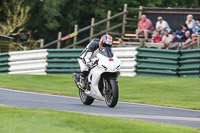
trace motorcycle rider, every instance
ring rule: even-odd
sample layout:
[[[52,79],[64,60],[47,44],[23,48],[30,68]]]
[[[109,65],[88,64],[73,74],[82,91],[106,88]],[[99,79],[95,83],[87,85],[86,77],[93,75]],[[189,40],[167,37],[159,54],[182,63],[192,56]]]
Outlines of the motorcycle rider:
[[[97,63],[97,59],[96,61],[92,60],[93,59],[95,58],[99,50],[106,46],[110,46],[111,48],[113,41],[113,40],[111,36],[109,35],[103,35],[100,40],[98,38],[94,38],[86,47],[82,52],[79,58],[78,57],[78,61],[80,68],[81,72],[80,73],[80,79],[78,83],[77,81],[77,86],[78,84],[79,88],[85,90],[85,79],[88,75],[89,73],[89,69]]]

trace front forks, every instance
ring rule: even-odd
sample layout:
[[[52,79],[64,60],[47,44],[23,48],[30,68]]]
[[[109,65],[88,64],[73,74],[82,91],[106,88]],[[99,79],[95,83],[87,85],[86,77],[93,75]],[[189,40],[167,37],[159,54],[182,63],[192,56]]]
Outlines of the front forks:
[[[104,85],[103,90],[103,94],[104,96],[108,94],[109,92],[108,87],[109,89],[108,81],[107,80],[103,78],[103,87]]]

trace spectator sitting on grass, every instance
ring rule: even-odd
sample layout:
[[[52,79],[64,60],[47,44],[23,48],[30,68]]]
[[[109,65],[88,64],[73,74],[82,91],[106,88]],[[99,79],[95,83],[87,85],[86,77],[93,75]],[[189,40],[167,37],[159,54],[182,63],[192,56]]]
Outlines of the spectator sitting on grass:
[[[193,19],[193,15],[189,14],[187,17],[187,19],[185,23],[187,24],[188,28],[192,29],[194,32],[195,24],[195,20]]]
[[[167,48],[172,41],[173,40],[173,36],[170,34],[169,33],[166,29],[164,32],[164,36],[162,37],[162,41],[161,41],[164,45],[163,49],[164,47],[164,49]]]
[[[154,29],[152,25],[152,23],[147,17],[146,19],[146,15],[142,15],[141,18],[141,19],[138,24],[138,29],[136,29],[136,41],[140,41],[138,40],[139,38],[139,34],[143,33],[145,38],[145,41],[148,41],[148,38],[149,34],[152,34]]]
[[[156,31],[160,33],[159,34],[163,36],[165,30],[167,30],[169,33],[171,30],[168,24],[165,20],[164,21],[160,15],[158,18],[158,20],[156,24]]]
[[[195,29],[195,33],[198,34],[200,33],[200,19],[197,19],[196,22]]]
[[[176,50],[181,42],[182,42],[180,38],[178,37],[176,32],[174,32],[173,35],[173,39],[171,43],[170,44],[166,49]]]
[[[178,35],[182,37],[185,36],[185,32],[188,31],[190,32],[190,36],[193,32],[192,29],[188,28],[187,24],[183,24],[182,26],[182,30],[178,32]]]
[[[156,30],[154,33],[154,35],[152,41],[152,43],[158,43],[162,41],[162,38]]]

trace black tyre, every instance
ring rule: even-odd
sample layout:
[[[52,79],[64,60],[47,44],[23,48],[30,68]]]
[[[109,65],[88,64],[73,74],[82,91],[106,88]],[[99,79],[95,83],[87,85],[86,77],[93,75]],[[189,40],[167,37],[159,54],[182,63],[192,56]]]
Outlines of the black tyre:
[[[118,92],[118,88],[117,81],[113,79],[112,79],[108,81],[106,81],[107,86],[106,84],[106,86],[105,101],[108,106],[112,108],[116,106],[118,102],[118,96],[119,96]]]
[[[88,96],[84,93],[85,92],[80,89],[79,90],[79,95],[81,100],[83,104],[87,105],[91,105],[94,101],[95,100],[91,97]]]

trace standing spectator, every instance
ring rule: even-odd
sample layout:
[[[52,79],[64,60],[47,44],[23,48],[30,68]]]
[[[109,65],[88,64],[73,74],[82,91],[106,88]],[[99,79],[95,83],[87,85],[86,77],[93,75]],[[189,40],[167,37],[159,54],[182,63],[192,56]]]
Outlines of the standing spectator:
[[[167,48],[168,47],[171,42],[172,44],[173,36],[170,34],[169,33],[166,29],[164,32],[164,35],[161,42],[164,44],[164,48]]]
[[[167,30],[169,33],[171,30],[168,24],[165,20],[163,20],[161,16],[157,18],[159,19],[158,20],[156,24],[156,31],[158,32],[163,36],[165,30]]]
[[[185,32],[188,31],[190,32],[190,36],[193,32],[192,29],[188,28],[187,24],[183,24],[182,26],[182,30],[178,32],[178,35],[182,36],[181,37],[185,36]]]
[[[197,19],[196,21],[195,30],[195,34],[199,34],[200,32],[200,19]]]
[[[154,35],[152,41],[152,43],[158,43],[162,41],[162,38],[156,30],[154,33]]]
[[[191,36],[189,31],[186,31],[185,33],[185,37],[184,35],[181,39],[183,43],[182,44],[183,47],[187,46],[186,45],[191,43],[191,37],[189,36]]]
[[[139,36],[139,34],[143,33],[145,38],[145,41],[148,41],[148,36],[150,33],[151,35],[154,29],[152,25],[152,23],[147,17],[146,19],[146,15],[142,15],[141,17],[141,21],[140,19],[138,26],[138,29],[136,29],[136,39],[138,42]]]
[[[188,28],[192,29],[194,32],[195,24],[195,20],[193,19],[193,15],[189,14],[188,16],[187,14],[187,19],[185,23],[187,24]]]
[[[176,50],[181,42],[182,42],[180,38],[178,37],[176,32],[173,33],[173,38],[172,42],[167,48],[167,49]]]

